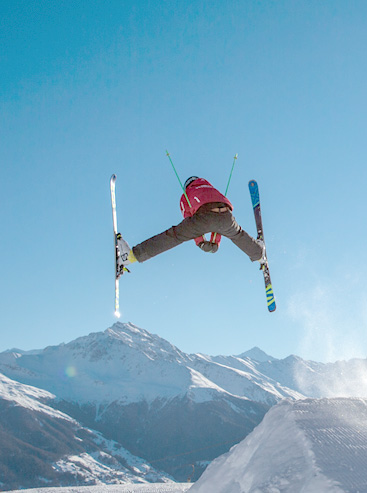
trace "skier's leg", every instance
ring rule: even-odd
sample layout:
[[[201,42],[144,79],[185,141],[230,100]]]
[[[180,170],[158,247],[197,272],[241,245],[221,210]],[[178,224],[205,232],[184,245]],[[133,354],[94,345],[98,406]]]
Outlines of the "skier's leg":
[[[241,227],[236,221],[231,212],[217,213],[219,212],[197,213],[193,216],[185,219],[179,224],[133,247],[132,251],[134,255],[139,262],[143,262],[155,256],[179,245],[184,242],[197,238],[209,232],[214,231],[232,240],[234,244],[249,256],[252,262],[261,259],[262,255],[262,248],[260,244],[245,231]]]
[[[211,226],[207,219],[207,214],[202,214],[198,213],[193,216],[185,219],[180,223],[159,234],[148,239],[132,248],[133,254],[139,262],[143,262],[157,255],[175,247],[186,241],[194,239],[211,231]]]
[[[248,255],[251,261],[256,261],[262,258],[263,249],[261,245],[245,231],[241,227],[237,222],[230,211],[223,213],[213,213],[218,215],[218,226],[216,230],[219,233],[228,238],[239,248]]]

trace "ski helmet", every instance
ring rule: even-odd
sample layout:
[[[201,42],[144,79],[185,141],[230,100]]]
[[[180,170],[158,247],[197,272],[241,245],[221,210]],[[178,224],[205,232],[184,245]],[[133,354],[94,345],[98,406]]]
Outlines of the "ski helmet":
[[[200,177],[194,176],[189,177],[186,181],[185,180],[184,186],[185,191],[186,189],[191,183],[199,178]]]

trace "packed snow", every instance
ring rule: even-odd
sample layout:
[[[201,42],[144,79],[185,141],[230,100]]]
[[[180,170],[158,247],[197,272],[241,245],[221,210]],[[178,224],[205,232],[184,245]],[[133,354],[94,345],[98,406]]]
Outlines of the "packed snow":
[[[140,485],[134,484],[114,486],[108,485],[89,486],[81,487],[42,488],[15,490],[7,493],[183,493],[189,490],[193,486],[189,483],[176,483],[174,484],[148,484]]]
[[[274,407],[269,411],[260,425],[243,441],[234,447],[227,453],[212,462],[202,476],[192,488],[189,493],[316,493],[367,492],[367,400],[351,399],[308,399],[294,402],[284,401]]]

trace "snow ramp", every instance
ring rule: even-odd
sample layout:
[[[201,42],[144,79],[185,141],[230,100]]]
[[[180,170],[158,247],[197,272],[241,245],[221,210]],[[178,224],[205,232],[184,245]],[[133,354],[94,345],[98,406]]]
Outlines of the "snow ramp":
[[[297,401],[283,401],[271,409],[260,423],[247,438],[211,463],[200,479],[190,488],[190,493],[336,493],[344,492],[353,493],[367,492],[367,399],[347,398],[309,399]]]

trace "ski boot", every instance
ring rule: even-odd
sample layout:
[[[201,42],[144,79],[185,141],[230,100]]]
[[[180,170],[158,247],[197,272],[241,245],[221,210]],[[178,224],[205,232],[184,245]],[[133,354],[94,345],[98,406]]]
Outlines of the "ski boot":
[[[116,238],[116,278],[118,279],[125,272],[130,272],[126,266],[136,261],[136,259],[130,247],[126,241],[122,237],[121,233],[117,233]]]
[[[266,250],[264,241],[260,238],[258,238],[257,237],[256,242],[262,249],[262,254],[261,258],[257,260],[260,264],[260,270],[263,270],[265,267],[267,263]]]

